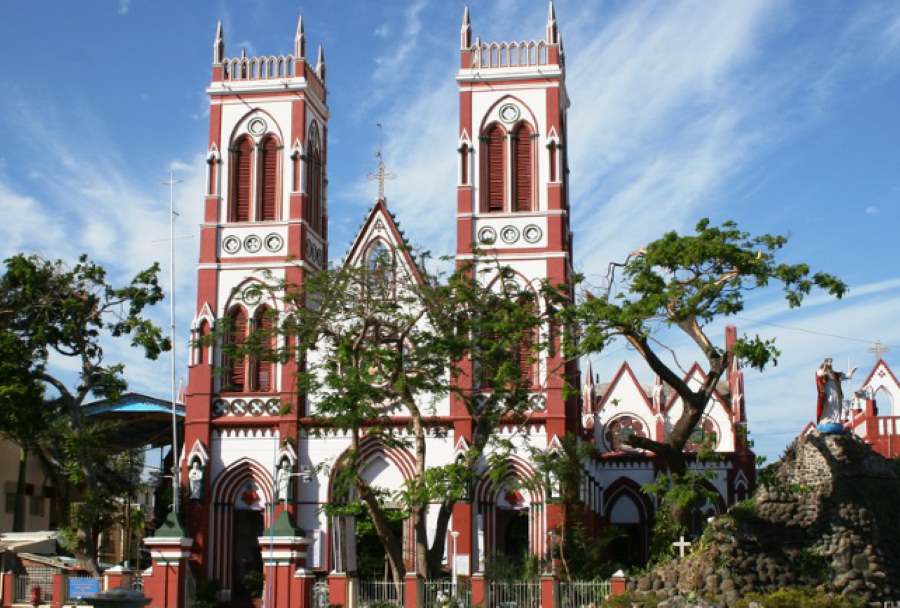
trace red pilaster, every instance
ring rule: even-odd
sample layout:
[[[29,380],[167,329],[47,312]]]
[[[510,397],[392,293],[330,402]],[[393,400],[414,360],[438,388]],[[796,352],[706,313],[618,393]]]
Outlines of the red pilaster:
[[[349,598],[349,579],[347,573],[332,573],[328,575],[329,597],[329,604],[333,606],[347,607]]]
[[[612,596],[617,596],[624,595],[627,590],[627,580],[623,570],[619,570],[610,578],[610,588]]]
[[[66,575],[61,573],[57,573],[53,575],[51,604],[52,608],[61,608],[66,599]]]
[[[553,575],[542,575],[540,581],[540,604],[541,608],[558,608],[559,604],[558,581]]]
[[[143,577],[144,595],[150,599],[149,608],[183,608],[186,570],[193,540],[189,538],[177,536],[157,536],[144,539],[144,544],[150,549],[151,557],[151,574]]]
[[[408,572],[404,578],[404,608],[420,608],[424,602],[424,597],[422,581],[415,572]]]
[[[483,573],[476,573],[471,578],[471,604],[474,606],[488,606],[488,596],[487,598],[488,588]]]
[[[14,587],[15,581],[13,573],[9,571],[3,573],[3,577],[2,584],[3,582],[2,598],[0,598],[0,604],[4,608],[6,608],[13,605],[15,592]]]

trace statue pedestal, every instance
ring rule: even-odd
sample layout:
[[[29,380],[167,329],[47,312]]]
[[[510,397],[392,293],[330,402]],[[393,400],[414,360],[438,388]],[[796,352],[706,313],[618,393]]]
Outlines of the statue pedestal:
[[[264,583],[263,596],[266,608],[306,608],[311,600],[311,581],[304,570],[306,559],[306,547],[312,542],[305,535],[303,530],[293,525],[288,511],[282,510],[274,525],[265,531],[258,539],[264,566]]]
[[[144,574],[144,594],[149,601],[151,608],[179,608],[185,605],[185,590],[188,573],[188,560],[194,540],[186,535],[176,515],[173,511],[153,537],[145,538],[144,543],[150,551],[152,562],[149,574]]]
[[[843,424],[831,422],[827,422],[825,423],[821,423],[817,425],[817,429],[820,433],[827,434],[842,434],[846,431],[846,427]]]

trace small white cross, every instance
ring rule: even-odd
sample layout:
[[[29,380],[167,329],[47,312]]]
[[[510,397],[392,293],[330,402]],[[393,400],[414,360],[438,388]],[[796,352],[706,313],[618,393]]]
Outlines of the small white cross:
[[[673,543],[671,544],[679,549],[679,553],[681,558],[685,557],[685,552],[686,548],[690,547],[692,543],[685,540],[683,535],[681,535],[679,541]]]
[[[876,341],[873,347],[867,350],[875,355],[876,360],[880,360],[885,353],[890,352],[890,348],[885,345],[879,341]]]

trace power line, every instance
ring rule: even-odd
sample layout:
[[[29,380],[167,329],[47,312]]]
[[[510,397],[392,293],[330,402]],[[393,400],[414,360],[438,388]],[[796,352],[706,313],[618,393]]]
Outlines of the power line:
[[[900,346],[885,343],[878,340],[872,340],[852,337],[813,330],[785,325],[739,316],[735,317],[741,320],[770,326],[782,329],[815,335],[856,342],[873,345],[878,344],[894,348],[900,348]]]

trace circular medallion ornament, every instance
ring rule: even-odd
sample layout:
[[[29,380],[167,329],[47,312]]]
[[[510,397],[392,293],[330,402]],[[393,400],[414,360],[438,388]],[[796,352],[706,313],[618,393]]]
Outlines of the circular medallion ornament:
[[[280,235],[273,233],[266,235],[264,242],[265,247],[268,251],[273,252],[277,252],[281,250],[284,242],[282,237]]]
[[[257,304],[261,300],[262,294],[259,286],[257,285],[246,288],[242,294],[242,299],[246,304],[253,305]]]
[[[627,444],[628,440],[633,436],[647,437],[646,429],[641,421],[634,417],[625,415],[617,418],[607,424],[604,438],[607,445],[611,451],[631,451],[635,450]]]
[[[529,400],[530,409],[534,412],[543,412],[546,408],[546,398],[542,395],[533,395]]]
[[[262,247],[262,241],[259,236],[255,235],[248,235],[244,240],[243,244],[245,249],[250,253],[256,253],[260,251]]]
[[[270,415],[274,416],[279,414],[280,410],[280,401],[277,399],[269,399],[266,403],[266,412]]]
[[[254,118],[249,122],[248,127],[248,131],[252,134],[257,136],[261,135],[266,132],[267,125],[265,121],[261,118]]]
[[[684,448],[685,451],[694,452],[698,451],[700,447],[705,445],[714,450],[718,444],[718,431],[716,423],[711,419],[707,417],[702,420],[695,428]]]
[[[541,228],[536,225],[531,224],[526,226],[523,230],[522,234],[525,241],[531,244],[537,243],[542,237],[542,232]]]
[[[230,405],[230,410],[233,415],[238,416],[242,416],[246,414],[247,410],[247,405],[245,401],[241,399],[237,399],[232,401]]]
[[[228,410],[228,403],[224,400],[218,399],[213,402],[213,415],[217,417],[222,416],[226,414]]]
[[[239,238],[233,235],[231,236],[227,236],[222,242],[222,247],[224,251],[230,254],[235,254],[240,250],[241,246],[241,242]]]
[[[483,244],[489,245],[495,243],[497,238],[497,232],[491,227],[487,226],[482,228],[478,232],[478,241]]]
[[[249,413],[253,416],[261,416],[264,411],[264,402],[260,399],[252,399],[249,403],[248,409]]]
[[[501,120],[507,123],[512,123],[518,120],[520,116],[520,112],[517,106],[510,104],[504,104],[499,110],[499,115]]]
[[[516,242],[519,238],[519,231],[516,227],[512,226],[506,226],[502,228],[500,233],[500,237],[504,242],[508,244],[512,244]]]

